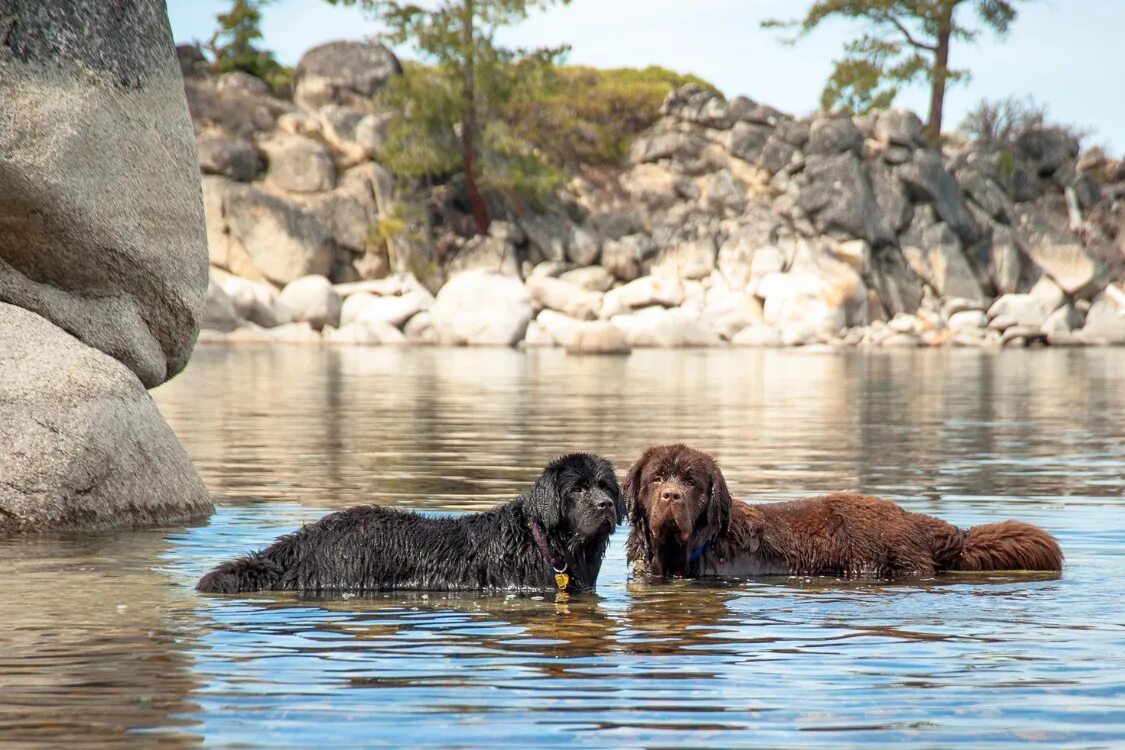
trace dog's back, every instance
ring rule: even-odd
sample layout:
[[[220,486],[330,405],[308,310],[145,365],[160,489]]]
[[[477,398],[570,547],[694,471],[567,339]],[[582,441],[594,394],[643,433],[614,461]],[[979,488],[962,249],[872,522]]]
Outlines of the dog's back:
[[[1013,520],[961,529],[941,519],[921,513],[910,512],[895,503],[881,498],[853,493],[838,493],[819,497],[776,504],[748,505],[750,517],[758,517],[764,537],[773,542],[768,546],[789,563],[793,573],[889,578],[935,574],[946,570],[979,571],[1026,570],[1039,571],[1061,571],[1063,556],[1054,537],[1035,525]]]
[[[236,593],[265,590],[320,591],[342,590],[358,592],[420,586],[437,572],[449,574],[448,560],[463,560],[466,548],[466,527],[486,513],[460,518],[423,516],[414,512],[369,505],[355,507],[331,514],[288,535],[283,536],[263,550],[220,565],[204,576],[196,586],[199,591],[209,593]]]

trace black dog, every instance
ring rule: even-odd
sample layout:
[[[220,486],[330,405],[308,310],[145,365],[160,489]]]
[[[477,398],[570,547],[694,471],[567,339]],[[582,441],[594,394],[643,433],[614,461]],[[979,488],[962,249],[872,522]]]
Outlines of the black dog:
[[[279,539],[266,549],[218,566],[199,581],[197,590],[210,593],[233,593],[262,590],[369,592],[389,590],[477,590],[484,589],[585,591],[594,589],[610,534],[625,516],[624,499],[611,464],[599,456],[578,453],[562,457],[550,463],[525,495],[486,512],[437,518],[376,506],[361,506],[334,513]]]

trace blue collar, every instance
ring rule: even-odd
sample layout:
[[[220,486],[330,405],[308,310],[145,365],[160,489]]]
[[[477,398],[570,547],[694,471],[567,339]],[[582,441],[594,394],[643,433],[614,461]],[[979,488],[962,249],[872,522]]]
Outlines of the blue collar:
[[[708,544],[708,542],[705,542],[691,552],[689,562],[693,563],[697,561],[701,556]]]

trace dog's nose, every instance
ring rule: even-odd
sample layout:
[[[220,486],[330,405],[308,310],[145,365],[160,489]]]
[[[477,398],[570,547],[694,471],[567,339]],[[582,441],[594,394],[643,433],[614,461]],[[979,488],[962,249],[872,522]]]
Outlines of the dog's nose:
[[[612,508],[614,504],[612,498],[607,496],[603,496],[598,498],[596,502],[597,508],[601,510],[606,510]]]
[[[683,495],[679,489],[673,488],[667,488],[662,490],[661,495],[661,499],[665,501],[674,502],[682,501]]]

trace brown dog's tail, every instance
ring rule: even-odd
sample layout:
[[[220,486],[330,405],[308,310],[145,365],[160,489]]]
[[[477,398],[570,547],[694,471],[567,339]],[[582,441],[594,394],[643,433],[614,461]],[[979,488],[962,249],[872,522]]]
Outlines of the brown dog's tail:
[[[1007,520],[1001,522],[975,526],[964,532],[961,538],[962,544],[959,554],[955,554],[949,567],[954,570],[967,571],[996,571],[1013,570],[1062,571],[1063,554],[1055,538],[1040,527],[1016,520]]]

